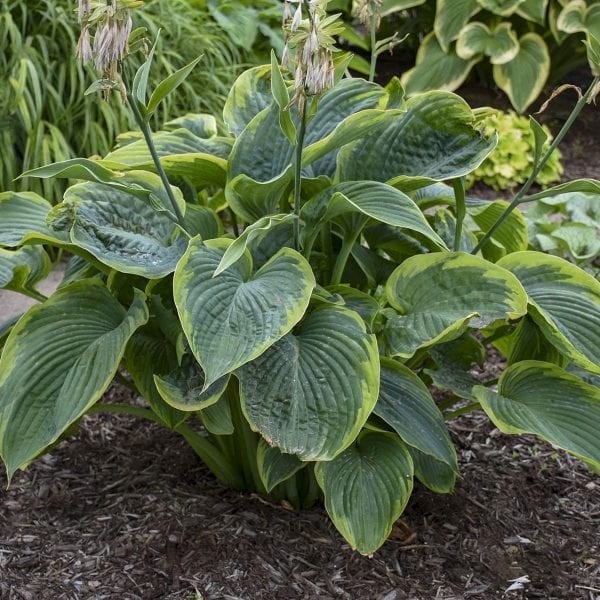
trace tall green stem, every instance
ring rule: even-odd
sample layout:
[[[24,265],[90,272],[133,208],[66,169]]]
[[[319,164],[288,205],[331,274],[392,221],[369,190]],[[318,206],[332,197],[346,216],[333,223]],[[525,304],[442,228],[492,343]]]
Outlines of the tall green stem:
[[[309,109],[308,99],[303,109],[300,118],[300,124],[297,132],[295,154],[294,196],[294,213],[296,217],[293,230],[294,246],[296,251],[300,251],[300,219],[301,197],[301,185],[302,157],[306,127],[306,123],[307,119],[306,114]]]
[[[363,228],[358,228],[357,231],[345,236],[342,242],[342,244],[336,260],[331,279],[331,285],[338,285],[341,281],[344,270],[353,247]]]
[[[152,137],[152,133],[148,123],[141,114],[137,106],[135,98],[130,94],[128,94],[128,100],[130,105],[136,122],[141,130],[150,153],[156,169],[170,202],[178,224],[183,231],[188,234],[185,224],[184,217],[176,200],[166,174],[158,156]]]
[[[370,61],[369,82],[374,82],[376,70],[377,56],[377,36],[376,38],[377,30],[377,23],[378,17],[373,7],[373,13],[370,18],[370,44],[371,54]]]
[[[453,180],[453,185],[456,204],[456,225],[453,249],[455,252],[460,250],[460,244],[462,236],[463,225],[466,213],[465,190],[464,181],[462,177],[458,177]]]
[[[600,81],[600,77],[596,76],[585,93],[581,96],[558,134],[548,148],[537,165],[536,165],[528,179],[496,222],[481,239],[474,249],[472,250],[472,254],[477,254],[519,204],[534,198],[525,196],[541,171],[555,150],[564,138],[588,101],[595,88]]]

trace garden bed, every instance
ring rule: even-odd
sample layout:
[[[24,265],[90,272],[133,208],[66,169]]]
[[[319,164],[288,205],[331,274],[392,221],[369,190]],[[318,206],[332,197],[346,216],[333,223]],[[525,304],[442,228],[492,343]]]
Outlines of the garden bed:
[[[243,495],[220,486],[178,435],[128,417],[97,415],[85,417],[77,435],[15,477],[7,491],[3,474],[0,480],[0,599],[35,599],[235,598],[248,599],[331,598],[400,600],[521,598],[598,600],[600,592],[600,484],[581,463],[530,436],[508,437],[497,432],[481,414],[456,419],[450,426],[458,450],[462,475],[453,496],[439,496],[419,486],[387,544],[371,559],[352,552],[320,508],[297,513],[254,496]],[[598,108],[588,107],[563,148],[566,178],[599,177],[600,161],[597,144]],[[574,98],[559,98],[543,117],[556,134]],[[130,401],[129,391],[113,385],[107,400]],[[528,577],[522,589],[508,590],[517,578]],[[479,103],[470,92],[466,95],[474,106]]]

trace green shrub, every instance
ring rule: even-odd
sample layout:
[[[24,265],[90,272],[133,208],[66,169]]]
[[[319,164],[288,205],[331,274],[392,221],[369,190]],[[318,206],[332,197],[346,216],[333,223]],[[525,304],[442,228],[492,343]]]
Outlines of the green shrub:
[[[534,135],[529,125],[529,121],[526,117],[517,115],[514,111],[505,112],[498,110],[493,110],[490,115],[486,109],[486,116],[482,121],[482,125],[488,134],[492,131],[498,132],[498,144],[494,150],[477,169],[470,174],[468,181],[470,185],[477,181],[481,181],[496,190],[510,190],[526,182],[534,167],[534,152],[535,144]],[[560,150],[555,150],[536,178],[536,183],[546,186],[559,180],[564,170],[560,161],[561,155]],[[548,140],[545,147],[546,149],[553,137],[547,127],[543,126]]]
[[[481,135],[473,112],[461,98],[448,92],[431,92],[406,100],[396,80],[386,88],[360,79],[340,79],[346,62],[334,64],[338,84],[316,97],[310,96],[330,80],[333,54],[327,31],[319,30],[320,42],[294,70],[294,84],[276,62],[247,71],[235,82],[222,113],[229,134],[220,136],[211,115],[185,115],[151,137],[148,124],[161,99],[185,77],[185,69],[146,94],[145,77],[137,77],[127,97],[148,142],[131,141],[97,161],[78,159],[38,169],[30,176],[78,179],[56,207],[32,192],[0,194],[0,285],[31,295],[49,265],[42,243],[74,254],[59,291],[9,327],[0,362],[0,452],[10,478],[68,434],[86,412],[117,411],[153,420],[180,433],[221,481],[238,489],[253,490],[302,507],[321,500],[335,525],[354,549],[369,555],[383,543],[409,500],[415,478],[437,493],[452,492],[458,472],[457,455],[444,422],[470,410],[483,409],[498,428],[507,433],[531,432],[600,469],[600,389],[585,381],[600,373],[600,282],[563,259],[528,250],[527,228],[518,203],[574,192],[600,196],[600,180],[576,180],[527,196],[527,183],[510,203],[466,200],[462,182],[496,147],[497,134]],[[97,403],[121,367],[149,407]],[[471,368],[485,359],[486,343],[493,343],[507,359],[501,379],[475,379]],[[312,41],[315,20],[301,20],[287,40],[300,57]],[[449,392],[449,401],[436,404],[428,386]],[[591,87],[574,108],[573,119],[594,93]],[[544,131],[533,120],[539,150]],[[536,170],[547,157],[536,151]],[[320,20],[331,32],[336,23]]]

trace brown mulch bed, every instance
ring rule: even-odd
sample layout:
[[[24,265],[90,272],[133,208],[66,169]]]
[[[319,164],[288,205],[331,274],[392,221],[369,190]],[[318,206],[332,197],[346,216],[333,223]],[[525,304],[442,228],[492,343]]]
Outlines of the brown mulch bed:
[[[450,427],[460,455],[462,477],[453,496],[436,495],[418,485],[407,509],[388,543],[371,559],[352,552],[320,509],[294,513],[256,496],[238,493],[221,487],[176,433],[127,417],[96,415],[85,418],[77,436],[15,477],[10,489],[0,491],[0,598],[13,600],[112,599],[331,599],[400,600],[521,598],[598,600],[600,596],[600,484],[581,463],[530,436],[508,437],[493,429],[482,414],[459,418]],[[506,592],[512,580],[528,576],[524,589]],[[131,392],[114,386],[110,394],[127,400]]]

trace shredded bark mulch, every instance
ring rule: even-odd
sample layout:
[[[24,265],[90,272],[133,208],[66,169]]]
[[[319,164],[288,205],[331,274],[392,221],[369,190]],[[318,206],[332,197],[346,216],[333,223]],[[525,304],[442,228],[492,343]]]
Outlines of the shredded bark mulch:
[[[98,415],[85,417],[78,434],[16,476],[7,491],[4,478],[0,495],[0,598],[12,600],[133,599],[348,599],[383,600],[534,599],[600,599],[600,484],[581,463],[530,436],[505,436],[490,426],[483,414],[457,418],[451,429],[460,457],[462,477],[453,496],[439,496],[417,485],[406,512],[394,528],[391,538],[372,559],[352,552],[320,508],[295,513],[259,497],[222,488],[177,434],[129,417]],[[130,399],[130,391],[113,385],[109,396],[121,401]],[[508,590],[520,578],[527,578],[520,589]]]

